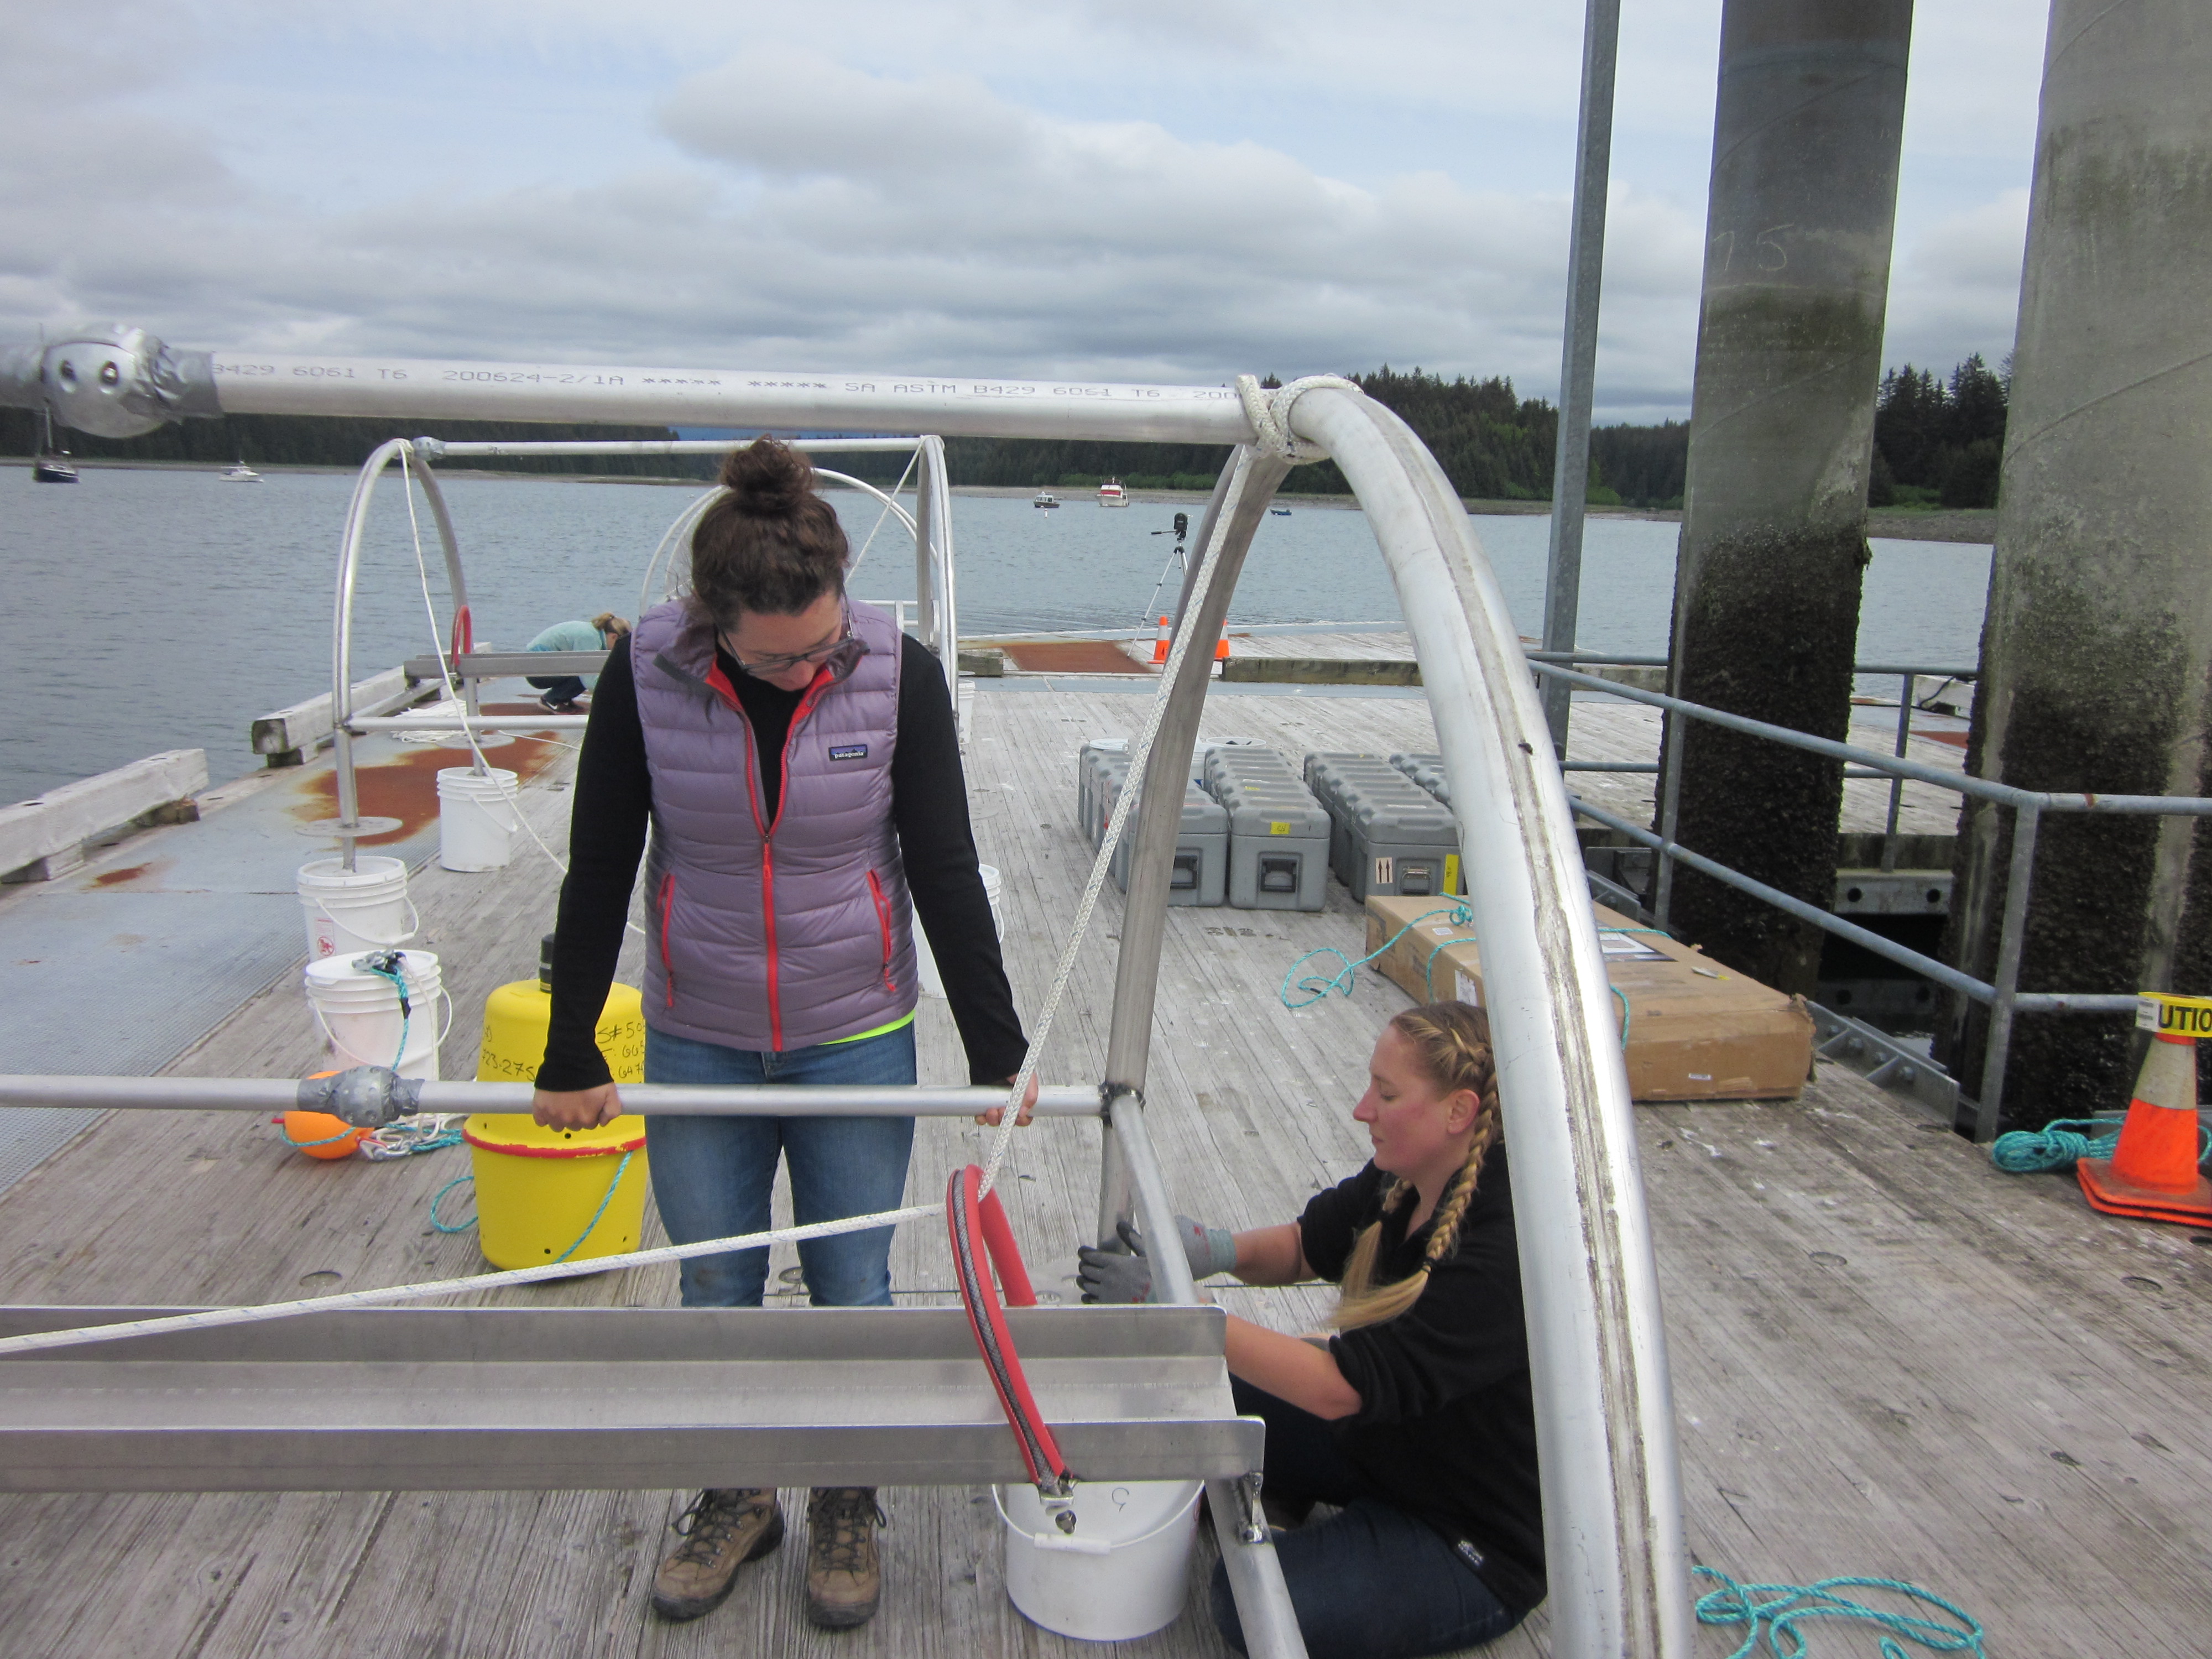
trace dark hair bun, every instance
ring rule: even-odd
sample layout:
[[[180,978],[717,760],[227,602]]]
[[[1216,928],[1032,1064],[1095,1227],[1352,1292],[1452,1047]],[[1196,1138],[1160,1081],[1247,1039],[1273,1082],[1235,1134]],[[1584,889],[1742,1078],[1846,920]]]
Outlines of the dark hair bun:
[[[735,509],[749,517],[791,517],[813,493],[814,471],[805,458],[782,442],[769,436],[730,453],[721,467],[720,483],[728,489]]]

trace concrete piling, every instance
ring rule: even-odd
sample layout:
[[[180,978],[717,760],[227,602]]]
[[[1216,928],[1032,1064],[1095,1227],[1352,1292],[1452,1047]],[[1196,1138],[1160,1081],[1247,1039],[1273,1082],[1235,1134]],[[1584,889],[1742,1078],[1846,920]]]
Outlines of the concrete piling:
[[[2154,794],[2212,794],[2204,736],[2212,667],[2212,11],[2199,0],[2055,0],[2051,10],[1990,592],[1967,768],[2025,788]],[[2021,967],[2023,990],[2212,990],[2212,831],[2200,820],[2050,816],[2041,820]],[[2008,1127],[2124,1104],[2138,1044],[2127,1018],[2027,1017],[2014,1026],[2003,1099]],[[1948,957],[1984,978],[1996,965],[2011,840],[2010,814],[1978,808],[1963,815]],[[1969,1094],[1983,1094],[1986,1013],[1960,1004],[1937,1046]]]
[[[1891,252],[1912,7],[1910,0],[1729,0],[1723,9],[1716,131],[1685,513],[1674,598],[1672,690],[1685,698],[1837,739],[1845,735],[1866,544],[1864,522]],[[1681,843],[1823,907],[1832,899],[1841,780],[1836,763],[1694,723],[1680,736],[1676,826]],[[1688,870],[1674,876],[1670,921],[1717,957],[1785,991],[1813,991],[1822,937],[1818,931]]]

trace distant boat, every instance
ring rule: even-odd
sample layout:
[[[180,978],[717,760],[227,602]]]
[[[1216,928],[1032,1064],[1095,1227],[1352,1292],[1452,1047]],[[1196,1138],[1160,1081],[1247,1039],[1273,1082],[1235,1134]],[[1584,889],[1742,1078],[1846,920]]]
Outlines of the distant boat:
[[[1040,490],[1033,499],[1033,507],[1041,509],[1057,509],[1061,504],[1057,497],[1048,491]]]
[[[70,462],[65,451],[55,449],[50,414],[43,409],[40,412],[40,437],[33,467],[34,482],[58,483],[79,482],[79,471]]]
[[[1098,499],[1100,506],[1107,507],[1127,507],[1131,501],[1127,492],[1118,478],[1109,478],[1098,487]]]
[[[224,481],[235,482],[264,482],[263,476],[246,465],[241,458],[238,463],[222,475]]]
[[[1278,507],[1270,508],[1271,514],[1275,516],[1291,516],[1291,509]]]

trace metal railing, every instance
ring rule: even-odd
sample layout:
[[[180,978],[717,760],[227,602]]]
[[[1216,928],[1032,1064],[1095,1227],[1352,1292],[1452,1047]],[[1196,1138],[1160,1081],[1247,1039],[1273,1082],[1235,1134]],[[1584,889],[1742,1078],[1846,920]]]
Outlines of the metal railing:
[[[2018,982],[2040,817],[2053,812],[2126,816],[2212,816],[2212,798],[2035,792],[1925,764],[1903,754],[1910,731],[1913,678],[1955,671],[1870,666],[1858,672],[1904,676],[1897,755],[1889,756],[1577,672],[1534,654],[1532,669],[1573,687],[1664,710],[1668,759],[1656,832],[1578,796],[1572,798],[1576,811],[1659,854],[1652,910],[1662,927],[1668,918],[1674,867],[1684,866],[1909,969],[1990,1009],[1979,1099],[1974,1102],[1973,1138],[1986,1142],[1997,1133],[2013,1023],[2021,1013],[2104,1014],[2133,1012],[2136,994],[2021,992]],[[1893,843],[1898,799],[1905,781],[1922,782],[2014,812],[2014,828],[1993,979],[1986,981],[1681,846],[1676,837],[1683,720],[1697,720],[1845,763],[1847,776],[1887,775],[1893,779],[1890,842]],[[1584,653],[1581,660],[1618,661]]]

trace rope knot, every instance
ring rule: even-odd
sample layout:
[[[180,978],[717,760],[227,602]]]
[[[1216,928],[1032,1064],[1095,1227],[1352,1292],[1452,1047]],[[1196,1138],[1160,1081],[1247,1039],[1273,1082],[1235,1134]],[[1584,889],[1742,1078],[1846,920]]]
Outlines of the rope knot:
[[[1326,448],[1293,435],[1289,420],[1296,401],[1308,391],[1321,388],[1360,391],[1356,383],[1338,375],[1326,374],[1301,377],[1279,388],[1263,388],[1254,375],[1237,375],[1235,385],[1255,435],[1255,447],[1297,465],[1328,459]]]

